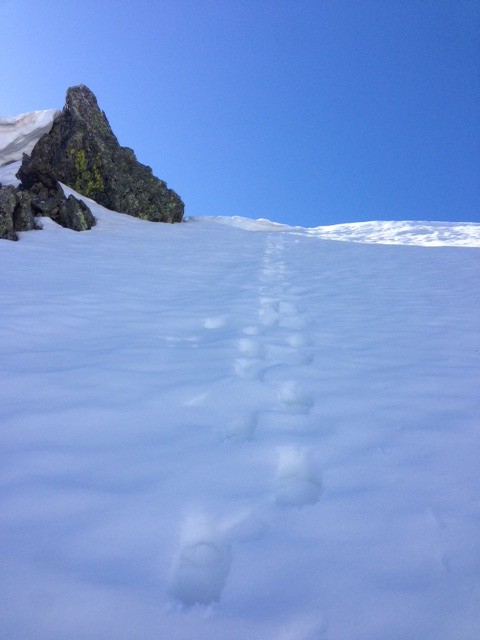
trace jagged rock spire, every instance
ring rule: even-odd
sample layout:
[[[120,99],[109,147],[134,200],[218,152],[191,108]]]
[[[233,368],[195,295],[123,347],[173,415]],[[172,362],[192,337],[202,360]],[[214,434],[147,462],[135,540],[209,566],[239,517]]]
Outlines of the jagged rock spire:
[[[133,151],[125,147],[121,147],[112,131],[106,116],[99,108],[95,95],[83,84],[68,89],[65,106],[61,114],[56,120],[51,131],[43,136],[32,151],[31,159],[37,161],[59,180],[84,195],[111,209],[147,220],[167,222],[180,222],[183,218],[184,204],[177,194],[167,187],[166,183],[153,176],[150,168],[138,162]]]

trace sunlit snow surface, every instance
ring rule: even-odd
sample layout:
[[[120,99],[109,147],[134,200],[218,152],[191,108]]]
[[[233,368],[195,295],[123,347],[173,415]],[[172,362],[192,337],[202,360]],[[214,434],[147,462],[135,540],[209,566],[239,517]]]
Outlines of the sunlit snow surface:
[[[479,248],[398,246],[362,243],[413,236],[400,231],[407,224],[418,237],[420,223],[375,223],[362,235],[354,224],[322,239],[323,232],[237,219],[201,218],[179,225],[153,224],[93,207],[99,225],[83,234],[65,230],[45,218],[43,231],[22,233],[19,242],[0,241],[1,294],[0,358],[0,636],[5,639],[66,640],[357,640],[478,640],[480,625],[479,279]],[[479,244],[478,225],[468,225],[469,232],[440,222],[444,244]]]
[[[33,148],[42,135],[49,132],[53,125],[55,118],[60,114],[59,110],[51,109],[22,114],[14,116],[0,116],[0,167],[8,162],[21,161],[23,153],[30,154]]]
[[[227,225],[254,231],[283,231],[297,235],[306,235],[322,239],[373,244],[404,245],[429,246],[449,246],[480,247],[480,224],[465,222],[397,221],[377,221],[350,223],[322,226],[312,228],[294,227],[269,221],[264,219],[252,220],[237,216],[215,217],[216,221]]]

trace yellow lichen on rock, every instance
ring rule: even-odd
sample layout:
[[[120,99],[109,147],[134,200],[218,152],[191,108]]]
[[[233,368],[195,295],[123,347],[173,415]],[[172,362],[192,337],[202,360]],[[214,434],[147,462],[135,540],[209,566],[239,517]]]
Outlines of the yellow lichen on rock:
[[[84,149],[80,149],[70,148],[70,154],[74,161],[76,175],[76,179],[74,185],[74,189],[83,195],[90,197],[99,192],[104,190],[104,186],[97,160],[93,165],[90,171],[89,169],[86,154]]]

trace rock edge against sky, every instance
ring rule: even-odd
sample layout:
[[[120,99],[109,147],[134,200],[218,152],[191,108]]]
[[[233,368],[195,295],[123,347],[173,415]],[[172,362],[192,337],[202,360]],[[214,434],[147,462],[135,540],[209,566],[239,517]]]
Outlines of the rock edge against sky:
[[[100,110],[95,96],[85,85],[68,88],[65,107],[53,120],[51,129],[42,135],[31,151],[31,156],[23,155],[22,165],[17,175],[21,182],[19,189],[3,187],[0,199],[0,238],[17,239],[16,232],[40,227],[33,219],[39,215],[49,216],[61,225],[78,231],[88,229],[95,223],[93,217],[84,203],[74,205],[71,195],[68,199],[62,196],[59,182],[66,184],[82,195],[90,198],[112,210],[122,212],[146,220],[161,222],[182,222],[185,207],[180,197],[161,180],[153,176],[150,168],[138,162],[133,151],[126,147],[121,147],[112,131],[105,114]],[[8,145],[16,147],[19,157],[22,151],[22,138],[30,151],[32,136],[32,123],[23,117],[15,122],[7,121],[2,124],[10,128]],[[17,125],[19,140],[12,140],[11,131]],[[29,129],[28,133],[23,131],[24,125]],[[42,123],[41,133],[46,128]]]

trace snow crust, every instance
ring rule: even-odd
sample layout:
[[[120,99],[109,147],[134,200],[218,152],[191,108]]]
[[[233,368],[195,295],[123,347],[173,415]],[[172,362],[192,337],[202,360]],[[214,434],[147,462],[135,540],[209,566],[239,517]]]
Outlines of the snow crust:
[[[30,112],[14,116],[0,116],[0,167],[10,162],[21,160],[23,153],[30,154],[33,148],[40,138],[43,135],[51,130],[55,119],[61,112],[55,109],[49,109]]]
[[[20,242],[1,242],[0,405],[0,627],[5,638],[118,640],[172,638],[179,640],[353,640],[477,640],[480,626],[479,326],[478,282],[480,251],[460,245],[476,236],[457,225],[438,223],[450,231],[438,235],[439,242],[461,246],[394,246],[382,243],[394,236],[413,241],[415,222],[402,234],[397,222],[337,228],[339,243],[323,239],[322,232],[242,219],[198,218],[179,225],[154,224],[111,212],[90,201],[98,226],[78,234],[43,218],[44,231],[22,233]],[[0,170],[0,182],[14,170],[10,165]]]

